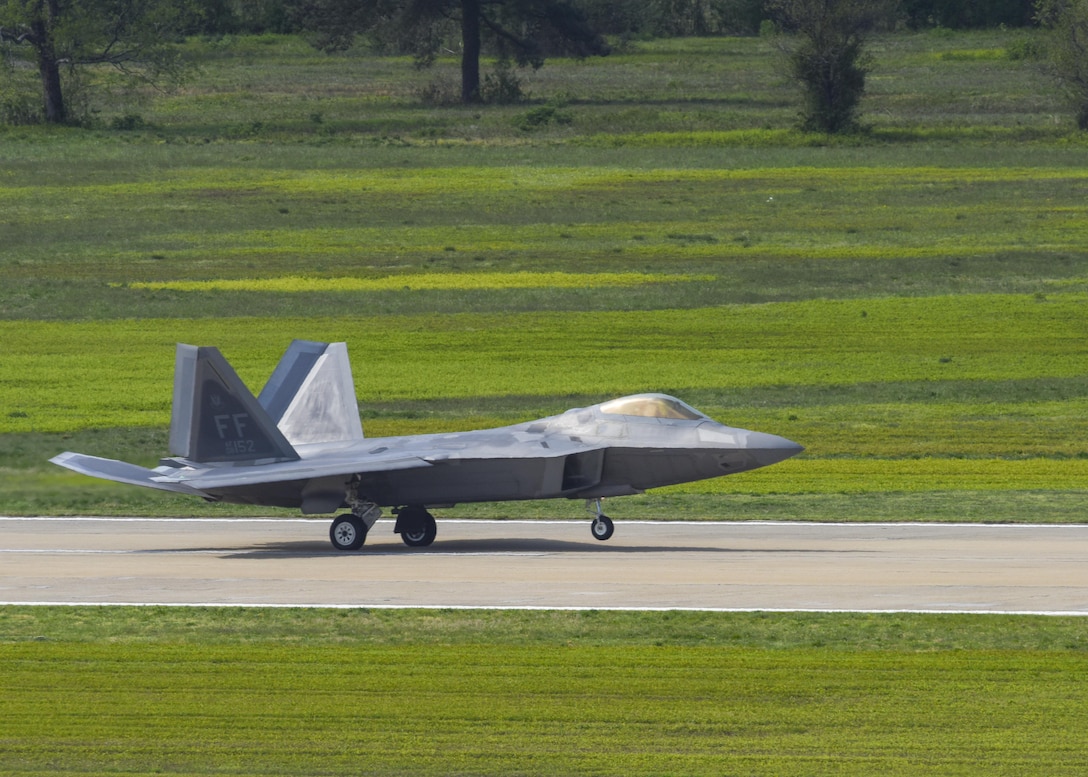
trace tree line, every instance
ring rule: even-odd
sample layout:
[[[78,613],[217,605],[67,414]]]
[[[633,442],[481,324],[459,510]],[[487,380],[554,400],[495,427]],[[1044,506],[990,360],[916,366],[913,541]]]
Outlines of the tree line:
[[[756,35],[767,16],[764,0],[574,0],[569,4],[582,14],[590,26],[602,35],[619,38],[649,38],[728,35]],[[1035,0],[900,0],[895,15],[895,24],[908,29],[939,27],[957,30],[1031,26],[1035,24]],[[204,0],[197,32],[210,35],[278,33],[283,34],[304,34],[310,30],[311,22],[304,11],[315,6],[294,0]],[[342,4],[359,7],[360,2]]]
[[[1088,0],[640,0],[262,0],[0,0],[0,53],[8,80],[16,64],[31,60],[39,73],[41,113],[24,106],[21,113],[0,106],[0,119],[67,123],[73,118],[64,91],[87,66],[108,65],[135,81],[158,83],[181,80],[185,69],[176,44],[188,35],[214,36],[274,32],[306,35],[315,46],[329,52],[348,49],[361,38],[380,50],[413,54],[420,65],[432,63],[441,51],[461,51],[461,102],[482,102],[480,57],[494,56],[502,67],[541,66],[547,56],[607,56],[611,39],[774,33],[787,74],[799,84],[803,98],[802,127],[807,130],[831,133],[854,131],[871,59],[866,45],[877,32],[940,26],[956,29],[998,26],[1042,26],[1050,31],[1048,49],[1051,70],[1072,103],[1080,129],[1088,130]]]

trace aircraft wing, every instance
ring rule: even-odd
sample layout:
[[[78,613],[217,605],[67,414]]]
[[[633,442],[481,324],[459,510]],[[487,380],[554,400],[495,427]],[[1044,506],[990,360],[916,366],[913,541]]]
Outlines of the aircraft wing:
[[[343,476],[430,467],[430,463],[414,455],[408,456],[388,457],[362,461],[339,457],[329,460],[319,458],[299,461],[196,469],[181,468],[174,472],[159,472],[155,478],[155,483],[184,485],[202,491]]]
[[[332,460],[319,459],[240,466],[224,466],[201,468],[179,466],[171,470],[161,468],[154,470],[121,461],[70,452],[66,452],[52,458],[51,462],[81,474],[122,483],[197,496],[207,496],[210,490],[339,476],[347,476],[358,473],[379,472],[416,468],[429,468],[431,464],[417,456],[386,457],[371,461],[361,462],[339,457]]]
[[[304,512],[326,512],[339,506],[346,482],[354,476],[378,475],[402,471],[419,471],[422,485],[431,482],[425,472],[434,471],[440,483],[456,483],[447,467],[465,461],[486,462],[500,476],[527,477],[522,461],[533,459],[558,459],[577,456],[579,464],[564,475],[563,467],[555,471],[558,477],[585,477],[587,486],[598,479],[605,445],[566,435],[550,435],[506,429],[414,437],[368,439],[364,445],[360,440],[345,446],[316,445],[310,450],[302,449],[299,459],[205,464],[182,458],[165,460],[153,470],[124,462],[68,452],[53,458],[52,462],[80,473],[113,481],[213,499],[244,497],[244,501],[281,498],[302,500]]]
[[[464,436],[456,434],[445,439],[407,449],[379,446],[376,452],[333,452],[293,461],[243,465],[231,465],[203,468],[180,468],[175,471],[156,473],[155,482],[165,484],[183,484],[202,491],[227,488],[359,474],[363,475],[411,469],[426,469],[446,461],[471,460],[512,460],[532,458],[554,458],[601,449],[605,447],[568,439],[522,440],[521,435],[473,433]]]

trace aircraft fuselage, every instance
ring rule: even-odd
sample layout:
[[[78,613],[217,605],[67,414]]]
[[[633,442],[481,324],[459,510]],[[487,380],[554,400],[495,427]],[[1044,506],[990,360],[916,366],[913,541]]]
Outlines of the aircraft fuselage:
[[[559,498],[591,499],[637,494],[653,488],[733,474],[775,463],[800,452],[801,446],[777,436],[725,426],[701,415],[693,419],[660,418],[604,413],[598,405],[527,423],[487,430],[364,439],[349,444],[317,444],[296,447],[303,463],[312,456],[326,464],[339,458],[361,464],[355,474],[358,491],[377,505],[451,505],[459,503]],[[242,487],[206,489],[208,494],[222,500],[286,507],[304,507],[305,481],[292,481],[271,489],[266,482],[258,488]],[[365,460],[395,455],[417,459],[428,467],[370,471]],[[348,476],[328,485],[340,494]]]

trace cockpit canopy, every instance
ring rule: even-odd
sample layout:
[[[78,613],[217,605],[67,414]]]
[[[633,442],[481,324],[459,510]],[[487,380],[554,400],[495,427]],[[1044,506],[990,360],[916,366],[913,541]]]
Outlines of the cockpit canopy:
[[[605,403],[600,406],[600,412],[605,414],[694,421],[707,419],[704,415],[676,398],[661,394],[642,394],[616,399]]]

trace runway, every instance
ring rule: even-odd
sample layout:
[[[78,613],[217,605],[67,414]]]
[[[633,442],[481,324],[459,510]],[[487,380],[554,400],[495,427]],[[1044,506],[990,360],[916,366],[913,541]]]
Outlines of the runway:
[[[592,539],[587,521],[438,521],[439,537],[429,549],[408,549],[393,532],[391,520],[375,524],[362,551],[336,552],[328,542],[328,519],[0,518],[0,604],[129,604],[374,607],[765,610],[772,611],[976,612],[1088,614],[1088,525],[1035,526],[1009,525],[616,522],[615,536],[606,543]]]

